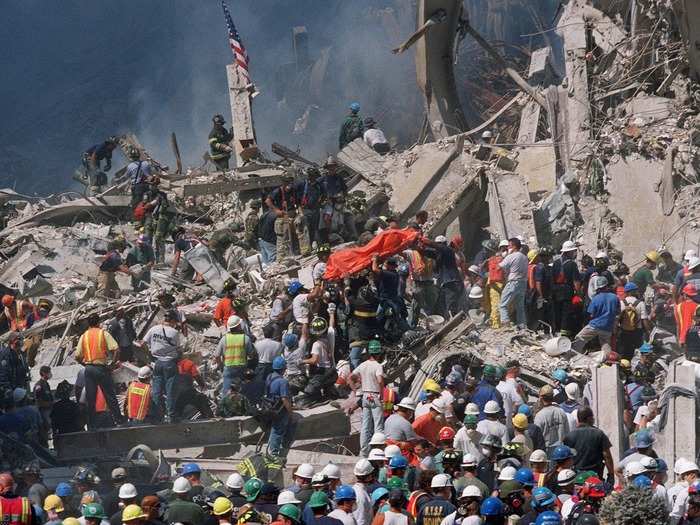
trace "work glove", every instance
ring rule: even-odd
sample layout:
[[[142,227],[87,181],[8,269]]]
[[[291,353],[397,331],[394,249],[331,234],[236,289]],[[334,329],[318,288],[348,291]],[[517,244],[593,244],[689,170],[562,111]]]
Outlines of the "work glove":
[[[329,303],[327,308],[328,314],[333,313],[335,312],[337,308],[335,303]]]

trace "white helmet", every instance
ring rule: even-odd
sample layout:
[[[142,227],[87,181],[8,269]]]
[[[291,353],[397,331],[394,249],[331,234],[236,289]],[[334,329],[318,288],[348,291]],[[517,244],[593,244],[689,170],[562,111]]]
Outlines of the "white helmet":
[[[700,266],[700,258],[696,257],[691,257],[688,261],[688,269],[691,270],[699,266]]]
[[[302,478],[309,479],[313,478],[314,472],[314,467],[307,463],[301,463],[294,472],[294,476],[300,477]]]
[[[133,484],[129,483],[124,483],[126,484],[121,485],[119,489],[118,494],[119,499],[132,499],[137,497],[137,492],[136,488]]]
[[[478,416],[480,415],[480,411],[478,405],[474,403],[468,403],[465,409],[465,415],[473,415]]]
[[[639,461],[633,461],[629,463],[624,467],[624,475],[627,479],[640,474],[644,474],[647,470]]]
[[[655,458],[648,456],[643,455],[640,459],[640,463],[649,471],[656,471],[658,467],[658,464]]]
[[[576,472],[571,469],[563,469],[558,473],[557,478],[557,484],[560,486],[566,486],[574,482],[576,476]]]
[[[512,465],[506,465],[501,471],[498,477],[498,481],[505,481],[514,480],[517,470]]]
[[[375,432],[372,436],[371,441],[370,439],[369,445],[385,445],[386,439],[386,437],[384,433],[380,432]]]
[[[578,400],[580,396],[580,392],[578,383],[573,382],[566,385],[564,389],[566,394],[566,397],[571,400]]]
[[[470,485],[465,487],[461,495],[462,498],[471,497],[473,497],[482,498],[482,494],[480,489],[476,486],[474,485]]]
[[[504,239],[499,242],[499,248],[507,248],[509,245],[509,241],[505,239]]]
[[[447,238],[443,235],[439,235],[435,238],[435,242],[438,243],[447,243]]]
[[[232,315],[232,316],[228,318],[227,325],[227,329],[231,330],[232,329],[237,327],[241,325],[242,321],[241,317],[240,317],[236,315]]]
[[[386,459],[389,459],[395,456],[401,455],[401,452],[400,447],[394,444],[389,444],[384,450],[384,455]]]
[[[236,472],[234,472],[227,478],[226,483],[226,487],[233,489],[242,489],[244,484],[244,480],[240,474]]]
[[[687,250],[684,256],[684,260],[687,261],[688,261],[692,258],[693,258],[697,257],[697,253],[695,250],[689,249],[691,250]]]
[[[482,288],[478,286],[473,286],[470,290],[469,294],[469,298],[472,299],[481,299],[484,297]]]
[[[438,399],[433,400],[430,405],[430,409],[435,411],[440,414],[443,414],[445,411],[445,403],[443,399],[441,398],[436,398]]]
[[[449,475],[445,474],[436,474],[431,481],[431,488],[440,488],[451,487],[452,483]]]
[[[367,459],[361,458],[363,459],[358,460],[354,467],[353,472],[355,476],[365,476],[370,474],[374,472],[374,468],[371,464]]]
[[[185,477],[179,477],[174,481],[172,491],[176,494],[185,494],[189,492],[191,488],[191,484]]]
[[[292,504],[298,505],[302,502],[296,498],[295,494],[290,490],[284,490],[279,493],[277,500],[277,505]]]
[[[607,253],[603,251],[600,251],[596,254],[595,259],[606,259],[608,258],[608,254]]]
[[[473,454],[469,453],[467,453],[462,457],[461,466],[464,467],[470,467],[477,466],[478,462],[476,458]]]
[[[138,374],[137,375],[138,379],[146,379],[151,378],[153,373],[152,370],[149,366],[143,366],[138,370]]]
[[[368,460],[371,461],[384,461],[386,458],[384,451],[381,449],[371,449],[371,450],[368,456]]]
[[[599,290],[608,286],[609,285],[608,280],[605,276],[596,276],[594,282],[594,286],[595,290]]]
[[[405,397],[401,399],[401,401],[395,406],[402,408],[413,411],[415,411],[416,405],[415,401],[410,397]]]
[[[487,414],[498,414],[500,411],[500,406],[497,401],[493,400],[489,400],[485,405],[484,409],[484,413]]]
[[[577,246],[574,242],[569,240],[564,242],[561,249],[561,253],[569,252],[577,250]]]
[[[530,463],[536,462],[534,463],[540,463],[547,462],[548,458],[546,452],[540,449],[536,449],[538,450],[534,450],[530,455],[529,460]]]
[[[328,482],[328,478],[321,472],[317,472],[313,475],[311,483],[313,487],[313,485],[325,484]]]
[[[321,471],[327,478],[332,479],[341,479],[341,471],[339,466],[333,463],[328,463]]]

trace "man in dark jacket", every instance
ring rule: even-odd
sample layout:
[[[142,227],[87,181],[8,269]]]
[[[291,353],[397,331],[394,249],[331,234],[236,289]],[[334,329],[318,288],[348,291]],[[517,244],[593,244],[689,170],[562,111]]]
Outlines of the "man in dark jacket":
[[[0,350],[0,390],[6,389],[13,390],[18,387],[28,389],[29,369],[27,364],[21,351],[22,345],[22,335],[18,332],[11,332],[8,337],[5,345]]]
[[[233,149],[229,144],[233,138],[233,133],[224,127],[225,121],[222,115],[218,114],[213,117],[213,127],[209,135],[209,155],[219,171],[229,170],[229,161]]]

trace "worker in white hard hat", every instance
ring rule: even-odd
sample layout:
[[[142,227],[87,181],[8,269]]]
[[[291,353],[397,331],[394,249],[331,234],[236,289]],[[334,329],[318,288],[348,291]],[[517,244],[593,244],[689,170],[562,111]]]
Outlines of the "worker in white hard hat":
[[[295,470],[293,474],[293,483],[286,489],[293,492],[296,497],[303,502],[304,506],[307,503],[313,491],[311,484],[315,471],[314,467],[310,464],[306,463],[301,463]]]
[[[137,379],[131,382],[128,387],[124,403],[124,413],[131,422],[137,424],[151,424],[157,422],[157,411],[154,406],[151,388],[151,381],[153,374],[151,367],[147,366],[143,366],[138,370]]]
[[[575,312],[573,302],[574,298],[579,296],[581,289],[582,278],[576,261],[577,247],[573,241],[565,241],[561,248],[561,257],[554,261],[552,268],[552,294],[554,318],[554,331],[571,338],[577,329]]]
[[[375,470],[370,461],[362,457],[354,466],[353,473],[357,481],[353,486],[356,496],[356,509],[353,514],[355,518],[357,525],[371,525],[373,514],[372,501],[368,492],[368,487],[372,484],[375,479]]]
[[[244,484],[244,480],[240,473],[234,472],[228,476],[225,485],[228,490],[228,498],[235,508],[239,508],[246,504],[246,498],[241,494]]]
[[[231,315],[227,321],[227,326],[228,332],[220,340],[216,348],[215,357],[217,365],[223,365],[223,382],[221,395],[222,399],[230,392],[231,385],[235,379],[242,380],[248,361],[251,357],[255,355],[255,349],[249,336],[244,333],[243,322],[242,318],[236,315]]]

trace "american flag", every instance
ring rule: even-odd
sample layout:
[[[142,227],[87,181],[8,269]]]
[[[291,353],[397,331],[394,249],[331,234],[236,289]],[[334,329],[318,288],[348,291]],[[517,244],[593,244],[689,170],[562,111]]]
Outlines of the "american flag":
[[[234,58],[234,63],[246,81],[246,82],[250,82],[249,70],[249,60],[248,55],[225,2],[222,0],[222,6],[225,16],[228,30],[229,42]]]

